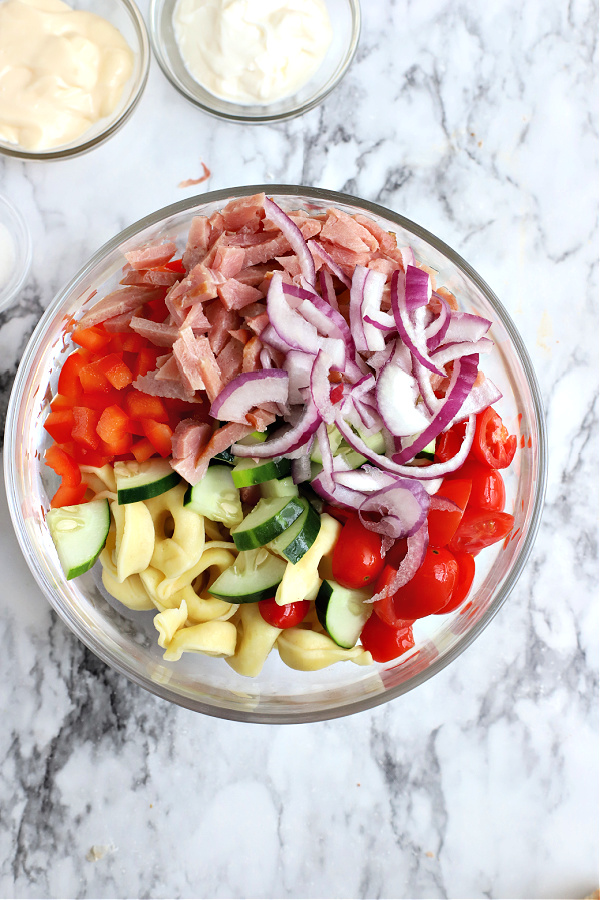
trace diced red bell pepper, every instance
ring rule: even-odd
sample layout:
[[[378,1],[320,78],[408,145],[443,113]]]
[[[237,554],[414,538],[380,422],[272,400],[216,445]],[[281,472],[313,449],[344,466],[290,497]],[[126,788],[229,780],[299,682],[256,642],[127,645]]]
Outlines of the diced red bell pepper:
[[[117,353],[113,353],[99,360],[97,365],[113,387],[120,390],[128,386],[134,380],[131,371]]]
[[[60,394],[57,394],[50,403],[50,407],[52,411],[72,410],[75,401],[71,399]]]
[[[74,330],[71,335],[73,342],[90,351],[95,352],[99,352],[110,343],[111,337],[101,326],[92,326],[84,329],[79,328]]]
[[[164,348],[144,347],[138,354],[135,361],[135,365],[132,371],[134,381],[137,377],[145,375],[156,368],[156,361],[159,355],[164,355]]]
[[[86,407],[78,406],[73,408],[72,414],[74,422],[71,434],[73,441],[77,442],[88,449],[96,450],[101,442],[96,430],[100,416],[98,411]]]
[[[167,270],[179,273],[185,273],[186,269],[181,258],[173,260],[164,264],[163,268]]]
[[[139,441],[131,445],[131,451],[137,462],[141,463],[152,457],[156,452],[153,446],[148,439],[144,437]]]
[[[58,393],[77,402],[81,397],[82,393],[82,388],[80,380],[80,370],[90,362],[90,354],[84,350],[77,350],[70,354],[62,365],[58,381]]]
[[[48,448],[45,453],[45,462],[51,468],[62,478],[63,484],[71,486],[77,486],[81,481],[81,474],[78,466],[74,459],[55,443]]]
[[[58,444],[63,444],[71,440],[71,435],[74,422],[74,415],[72,409],[63,409],[61,410],[51,411],[46,418],[44,424],[44,428]]]
[[[79,373],[80,382],[83,389],[84,393],[108,391],[111,385],[105,374],[100,367],[98,359],[82,367]]]
[[[163,401],[158,397],[149,395],[134,389],[127,394],[125,398],[125,410],[131,418],[138,419],[152,419],[158,422],[168,423],[169,417]]]
[[[111,405],[102,411],[96,430],[100,438],[108,445],[119,444],[128,433],[129,418],[126,414],[119,406]],[[116,453],[121,451],[113,451]]]
[[[82,481],[79,485],[73,486],[64,483],[64,480],[59,487],[51,501],[51,508],[59,508],[65,506],[77,505],[82,503],[87,489],[87,484]]]
[[[80,405],[84,403],[89,408],[101,412],[106,408],[113,405],[120,406],[123,398],[121,393],[109,385],[109,389],[103,392],[93,391],[82,396]]]
[[[111,349],[116,352],[129,352],[137,354],[148,344],[142,336],[134,332],[120,332],[114,333],[111,337]]]
[[[142,422],[145,435],[148,439],[156,451],[164,458],[169,456],[172,451],[172,447],[171,440],[173,432],[169,425],[157,422],[151,419],[147,419]]]
[[[71,452],[74,460],[80,465],[86,465],[100,468],[106,464],[112,461],[114,454],[105,452],[101,441],[98,450],[89,449],[79,444],[73,444]]]

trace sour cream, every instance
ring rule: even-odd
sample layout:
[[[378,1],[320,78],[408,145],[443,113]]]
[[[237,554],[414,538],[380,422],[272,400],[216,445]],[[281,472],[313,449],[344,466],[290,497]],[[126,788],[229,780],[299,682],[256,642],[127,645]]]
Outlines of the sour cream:
[[[133,71],[133,53],[118,29],[97,14],[72,9],[61,0],[6,0],[0,4],[0,139],[32,151],[46,150],[73,141],[99,120],[111,114],[117,106],[124,86]]]
[[[332,29],[324,0],[178,0],[173,19],[175,35],[184,64],[193,78],[208,91],[219,98],[245,105],[265,105],[294,93],[310,80],[324,59],[332,39]]]

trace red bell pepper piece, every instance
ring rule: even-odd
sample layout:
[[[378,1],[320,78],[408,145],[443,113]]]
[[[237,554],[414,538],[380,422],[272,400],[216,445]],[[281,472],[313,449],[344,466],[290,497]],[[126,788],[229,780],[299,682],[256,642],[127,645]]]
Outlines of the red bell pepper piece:
[[[72,440],[89,449],[96,450],[101,442],[96,430],[100,416],[98,411],[85,407],[78,406],[73,408],[73,416],[74,422],[71,434]]]

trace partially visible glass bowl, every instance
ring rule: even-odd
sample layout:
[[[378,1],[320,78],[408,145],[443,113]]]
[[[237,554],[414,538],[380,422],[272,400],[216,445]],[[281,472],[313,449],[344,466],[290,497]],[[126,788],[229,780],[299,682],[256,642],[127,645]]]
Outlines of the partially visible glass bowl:
[[[8,199],[0,195],[0,244],[4,249],[4,254],[0,262],[0,312],[7,308],[13,303],[29,274],[32,255],[31,237],[23,215]]]
[[[140,100],[148,78],[150,58],[150,49],[147,29],[142,15],[133,0],[66,0],[73,9],[95,13],[108,21],[120,31],[134,54],[133,72],[123,89],[119,102],[111,115],[101,119],[73,141],[47,150],[31,151],[15,144],[0,140],[0,153],[27,160],[51,160],[62,159],[82,154],[101,144],[113,135],[128,119]]]
[[[9,403],[5,442],[5,473],[10,513],[23,554],[50,603],[72,631],[104,661],[141,686],[171,702],[208,714],[241,721],[288,723],[324,720],[364,710],[404,694],[439,672],[466,649],[498,612],[520,575],[531,550],[541,515],[546,477],[546,442],[543,409],[535,375],[524,344],[503,306],[482,279],[459,255],[426,230],[397,214],[369,202],[336,192],[285,185],[258,185],[203,194],[162,209],[127,228],[102,247],[56,297],[40,321],[24,353]],[[477,558],[477,578],[469,600],[447,616],[431,616],[415,623],[415,648],[398,661],[364,668],[346,662],[312,674],[290,670],[272,652],[261,675],[253,680],[239,676],[222,660],[187,654],[177,663],[164,662],[150,614],[130,612],[103,592],[97,566],[84,575],[68,583],[61,570],[44,518],[55,483],[53,474],[43,464],[43,452],[50,442],[43,425],[62,362],[73,348],[67,328],[72,316],[78,316],[119,282],[124,252],[153,239],[172,239],[183,249],[191,219],[198,214],[209,215],[234,199],[264,190],[287,211],[300,208],[316,213],[334,206],[351,213],[362,212],[396,235],[400,246],[411,245],[418,259],[438,272],[437,282],[455,293],[462,309],[491,319],[495,350],[485,358],[485,371],[505,394],[496,406],[508,427],[519,436],[517,454],[510,468],[503,470],[507,492],[507,508],[516,518],[512,540],[484,550]]]
[[[355,55],[360,33],[360,0],[325,0],[333,29],[333,40],[323,62],[313,77],[293,95],[268,104],[244,105],[220,99],[202,87],[190,74],[184,64],[174,33],[173,16],[177,0],[152,0],[150,11],[150,35],[155,56],[163,72],[174,87],[191,102],[206,112],[215,116],[248,124],[277,121],[301,115],[321,103],[343,78]]]

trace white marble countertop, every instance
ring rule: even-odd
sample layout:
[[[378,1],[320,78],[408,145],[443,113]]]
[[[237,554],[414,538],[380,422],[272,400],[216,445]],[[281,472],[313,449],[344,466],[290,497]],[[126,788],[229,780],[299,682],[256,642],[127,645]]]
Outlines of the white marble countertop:
[[[367,0],[358,57],[343,83],[320,108],[288,124],[247,127],[215,121],[193,108],[171,88],[153,61],[146,93],[131,120],[109,143],[80,158],[45,165],[0,158],[0,188],[27,216],[35,245],[32,274],[15,307],[0,316],[0,402],[3,414],[24,343],[57,289],[113,234],[150,211],[202,190],[259,182],[301,183],[346,191],[389,206],[437,234],[469,260],[500,296],[524,337],[538,374],[548,417],[550,460],[547,505],[539,537],[522,579],[493,623],[461,657],[424,686],[384,707],[330,723],[296,726],[245,725],[208,718],[169,705],[127,682],[92,656],[50,611],[17,548],[3,494],[0,508],[2,592],[0,615],[0,897],[191,897],[580,898],[598,887],[597,547],[596,42],[596,7],[585,0],[456,4],[445,0]],[[213,174],[200,188],[180,189],[181,180],[200,176],[202,160]]]

